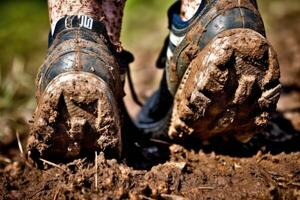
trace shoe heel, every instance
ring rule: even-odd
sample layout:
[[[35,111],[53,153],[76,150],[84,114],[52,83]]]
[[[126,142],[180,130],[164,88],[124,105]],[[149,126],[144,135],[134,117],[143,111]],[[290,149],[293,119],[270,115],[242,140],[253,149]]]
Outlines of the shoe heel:
[[[280,96],[279,67],[275,52],[265,38],[258,33],[249,29],[234,29],[220,34],[207,45],[190,64],[183,77],[175,96],[173,112],[172,111],[171,125],[168,132],[170,137],[180,139],[192,135],[204,141],[214,136],[222,135],[229,135],[241,141],[245,142],[254,135],[257,129],[266,125],[271,112],[275,111],[277,102]]]
[[[90,73],[84,72],[66,72],[58,76],[50,82],[38,101],[38,105],[34,115],[34,122],[31,126],[30,138],[28,142],[28,150],[30,155],[34,160],[40,157],[54,160],[71,159],[84,155],[86,156],[95,151],[103,151],[107,156],[120,157],[122,148],[121,137],[121,124],[120,113],[117,103],[112,92],[104,80]]]

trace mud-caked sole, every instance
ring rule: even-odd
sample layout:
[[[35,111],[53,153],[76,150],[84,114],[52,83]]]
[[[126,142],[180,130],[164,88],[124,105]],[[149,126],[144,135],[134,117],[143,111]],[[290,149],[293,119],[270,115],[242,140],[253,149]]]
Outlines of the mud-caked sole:
[[[38,101],[38,105],[34,115],[34,121],[31,127],[31,131],[27,146],[30,157],[34,159],[45,158],[55,160],[71,159],[83,155],[89,154],[94,151],[103,151],[112,156],[119,156],[121,153],[121,129],[120,114],[117,103],[112,92],[104,81],[100,78],[90,73],[82,72],[68,72],[59,75],[50,82]]]
[[[279,98],[281,86],[279,82],[280,73],[276,54],[268,42],[263,36],[256,32],[248,29],[235,29],[221,33],[215,38],[193,59],[185,73],[175,96],[170,128],[168,133],[171,138],[185,138],[189,136],[200,138],[201,141],[205,141],[214,136],[222,135],[235,138],[240,141],[244,142],[251,138],[258,128],[264,126],[268,121],[270,115],[276,108],[276,104]]]

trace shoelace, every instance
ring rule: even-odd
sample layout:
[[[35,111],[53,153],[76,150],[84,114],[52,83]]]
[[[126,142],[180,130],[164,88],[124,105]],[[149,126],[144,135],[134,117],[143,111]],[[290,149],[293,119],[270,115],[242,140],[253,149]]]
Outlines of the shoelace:
[[[127,74],[127,80],[128,78],[129,88],[130,92],[133,99],[136,104],[142,107],[143,105],[139,99],[136,92],[135,88],[134,88],[132,79],[129,64],[131,63],[135,60],[134,59],[133,55],[129,52],[125,50],[121,51],[123,52],[118,53],[118,60],[120,67],[121,75]]]

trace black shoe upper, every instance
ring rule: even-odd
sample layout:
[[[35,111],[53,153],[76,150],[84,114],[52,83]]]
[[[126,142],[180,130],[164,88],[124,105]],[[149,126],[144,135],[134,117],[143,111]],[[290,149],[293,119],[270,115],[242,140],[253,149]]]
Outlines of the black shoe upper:
[[[237,0],[203,0],[200,5],[195,15],[189,21],[182,21],[180,17],[179,2],[175,3],[169,10],[170,34],[168,47],[166,55],[167,57],[165,65],[167,78],[168,88],[174,97],[178,86],[187,68],[193,57],[207,45],[214,37],[223,32],[228,30],[240,28],[253,30],[265,36],[265,31],[263,22],[257,8],[256,1],[254,0],[245,0],[241,1]],[[186,48],[191,48],[190,54],[183,53]],[[171,41],[175,36],[175,40]],[[179,41],[176,45],[176,40]]]
[[[138,116],[138,122],[141,122],[146,125],[147,124],[151,124],[155,122],[164,118],[166,114],[170,109],[172,105],[173,99],[173,98],[169,91],[167,87],[166,77],[164,74],[160,84],[160,89],[155,92],[147,101],[142,108],[142,109]]]
[[[102,23],[92,19],[92,18],[85,16],[68,16],[61,19],[57,24],[53,35],[50,33],[49,40],[49,47],[47,56],[44,63],[40,69],[37,79],[37,95],[43,92],[49,83],[57,76],[63,73],[73,71],[79,71],[88,72],[98,76],[106,82],[115,94],[123,95],[121,83],[120,72],[121,70],[117,58],[118,56],[109,40],[105,27]],[[91,20],[90,24],[86,23],[86,26],[82,25],[84,19]]]

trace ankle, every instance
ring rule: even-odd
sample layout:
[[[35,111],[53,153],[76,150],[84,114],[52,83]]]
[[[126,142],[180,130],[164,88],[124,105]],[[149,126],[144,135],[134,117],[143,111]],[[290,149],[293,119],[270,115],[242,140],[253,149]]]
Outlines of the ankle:
[[[106,28],[103,22],[99,21],[98,20],[88,16],[82,15],[80,16],[74,15],[70,16],[66,16],[62,18],[58,21],[53,29],[49,35],[49,46],[51,45],[54,39],[60,35],[66,30],[77,29],[75,30],[80,29],[84,32],[91,33],[91,32],[96,34],[97,35],[103,35],[106,40],[109,40],[107,33]],[[90,34],[90,36],[94,35],[95,34]]]
[[[183,21],[187,21],[192,18],[198,9],[202,1],[203,0],[181,0],[181,5],[180,16]]]
[[[67,16],[78,15],[84,15],[89,16],[100,21],[100,20],[103,16],[103,11],[101,10],[101,6],[99,2],[94,0],[80,0],[82,1],[76,0],[48,0],[49,12],[50,22],[51,26],[51,30],[54,31],[54,29],[58,21],[62,18]]]
[[[122,17],[123,15],[123,11],[125,4],[125,0],[112,1],[112,0],[78,0],[48,0],[49,12],[50,21],[52,34],[54,33],[57,22],[61,19],[67,16],[88,16],[98,21],[103,21],[106,27],[107,33],[111,42],[112,42],[117,50],[121,51],[120,37]]]

